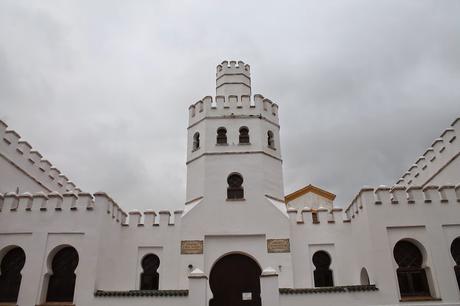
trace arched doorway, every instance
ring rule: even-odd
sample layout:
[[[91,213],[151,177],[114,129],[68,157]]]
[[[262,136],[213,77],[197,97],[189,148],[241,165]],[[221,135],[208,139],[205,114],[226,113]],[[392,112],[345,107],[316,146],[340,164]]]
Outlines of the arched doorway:
[[[209,306],[261,306],[260,289],[260,281],[261,269],[255,261],[249,257],[241,254],[230,254],[223,257],[216,262],[210,273],[210,287],[214,297],[209,301]]]

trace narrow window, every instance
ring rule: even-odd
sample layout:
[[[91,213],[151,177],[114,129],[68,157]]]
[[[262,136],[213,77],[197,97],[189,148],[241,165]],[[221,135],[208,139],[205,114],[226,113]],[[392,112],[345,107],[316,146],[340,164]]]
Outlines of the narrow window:
[[[398,281],[401,297],[422,296],[430,297],[431,295],[429,289],[426,273],[425,269],[422,268],[423,258],[422,254],[416,245],[408,241],[403,240],[396,243],[393,252],[394,258],[398,266],[397,273]]]
[[[225,128],[221,127],[217,129],[217,144],[227,144],[227,130]]]
[[[272,131],[268,131],[267,134],[267,143],[268,147],[273,149],[275,148],[274,135]]]
[[[451,247],[451,253],[455,263],[454,269],[459,289],[460,289],[460,237],[458,237],[452,242]]]
[[[230,199],[244,199],[244,189],[242,185],[243,181],[243,177],[240,174],[234,173],[227,178],[228,185],[227,192],[227,198]]]
[[[312,220],[313,224],[318,224],[320,223],[318,217],[318,212],[316,210],[312,210]]]
[[[197,132],[196,132],[193,137],[193,147],[192,151],[195,151],[199,149],[200,147],[200,134]]]
[[[153,254],[147,254],[142,260],[141,264],[143,271],[141,274],[140,283],[140,290],[158,290],[159,286],[159,274],[157,271],[160,265],[160,261],[157,255]]]
[[[312,260],[314,265],[315,265],[314,276],[315,287],[330,287],[334,286],[333,281],[332,270],[330,270],[331,259],[328,253],[324,251],[317,251],[313,256]]]
[[[370,285],[370,282],[367,270],[363,267],[361,270],[360,277],[360,281],[361,285]]]
[[[249,129],[246,127],[241,127],[239,130],[239,143],[242,144],[248,144],[250,143],[249,134]]]
[[[79,257],[77,251],[72,247],[64,247],[55,254],[52,261],[52,274],[49,279],[46,302],[73,302],[76,278],[75,270],[79,261]]]
[[[1,261],[0,268],[0,303],[11,303],[16,304],[22,278],[21,271],[25,263],[25,254],[23,250],[19,247],[15,247],[7,252]]]

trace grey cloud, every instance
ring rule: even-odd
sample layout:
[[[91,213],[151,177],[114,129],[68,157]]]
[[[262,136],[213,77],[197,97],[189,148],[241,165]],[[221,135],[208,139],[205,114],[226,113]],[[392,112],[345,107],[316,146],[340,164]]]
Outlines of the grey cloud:
[[[261,93],[280,104],[286,193],[311,182],[338,194],[337,203],[344,206],[363,185],[392,184],[459,113],[460,85],[460,3],[456,1],[286,1],[281,2],[259,1],[138,1],[131,3],[120,1],[5,1],[0,2],[0,116],[85,190],[92,192],[102,189],[110,194],[126,209],[174,208],[182,206],[185,194],[185,165],[187,106],[206,95],[214,95],[215,65],[225,59],[240,59],[252,65],[253,93]]]

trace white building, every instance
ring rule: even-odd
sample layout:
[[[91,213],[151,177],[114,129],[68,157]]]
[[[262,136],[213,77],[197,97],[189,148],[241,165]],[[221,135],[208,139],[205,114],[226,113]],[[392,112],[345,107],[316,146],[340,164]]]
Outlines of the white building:
[[[286,196],[284,192],[277,104],[258,94],[251,96],[250,67],[242,62],[224,62],[217,66],[216,97],[207,96],[189,107],[186,202],[182,211],[132,211],[127,213],[105,193],[88,194],[80,190],[4,123],[0,121],[0,305],[131,305],[255,306],[338,305],[460,305],[460,118],[455,120],[394,186],[361,189],[345,210],[333,207],[334,194],[310,185]]]

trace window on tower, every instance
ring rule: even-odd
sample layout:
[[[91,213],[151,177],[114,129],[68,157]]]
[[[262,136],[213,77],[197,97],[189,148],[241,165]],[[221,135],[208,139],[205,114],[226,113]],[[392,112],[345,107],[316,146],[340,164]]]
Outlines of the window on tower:
[[[193,137],[193,146],[192,151],[195,151],[199,149],[200,147],[200,136],[199,132],[196,132]]]
[[[241,127],[239,130],[239,143],[242,144],[248,144],[250,143],[249,134],[249,129],[246,127]]]
[[[236,173],[233,173],[228,176],[227,181],[228,185],[227,190],[227,199],[232,200],[240,199],[244,199],[244,189],[242,185],[243,183],[243,178],[240,174]]]
[[[275,149],[275,145],[274,136],[273,132],[269,130],[267,133],[267,144],[269,148]]]
[[[217,144],[227,144],[227,130],[223,127],[221,127],[217,129],[217,138],[216,140]]]

